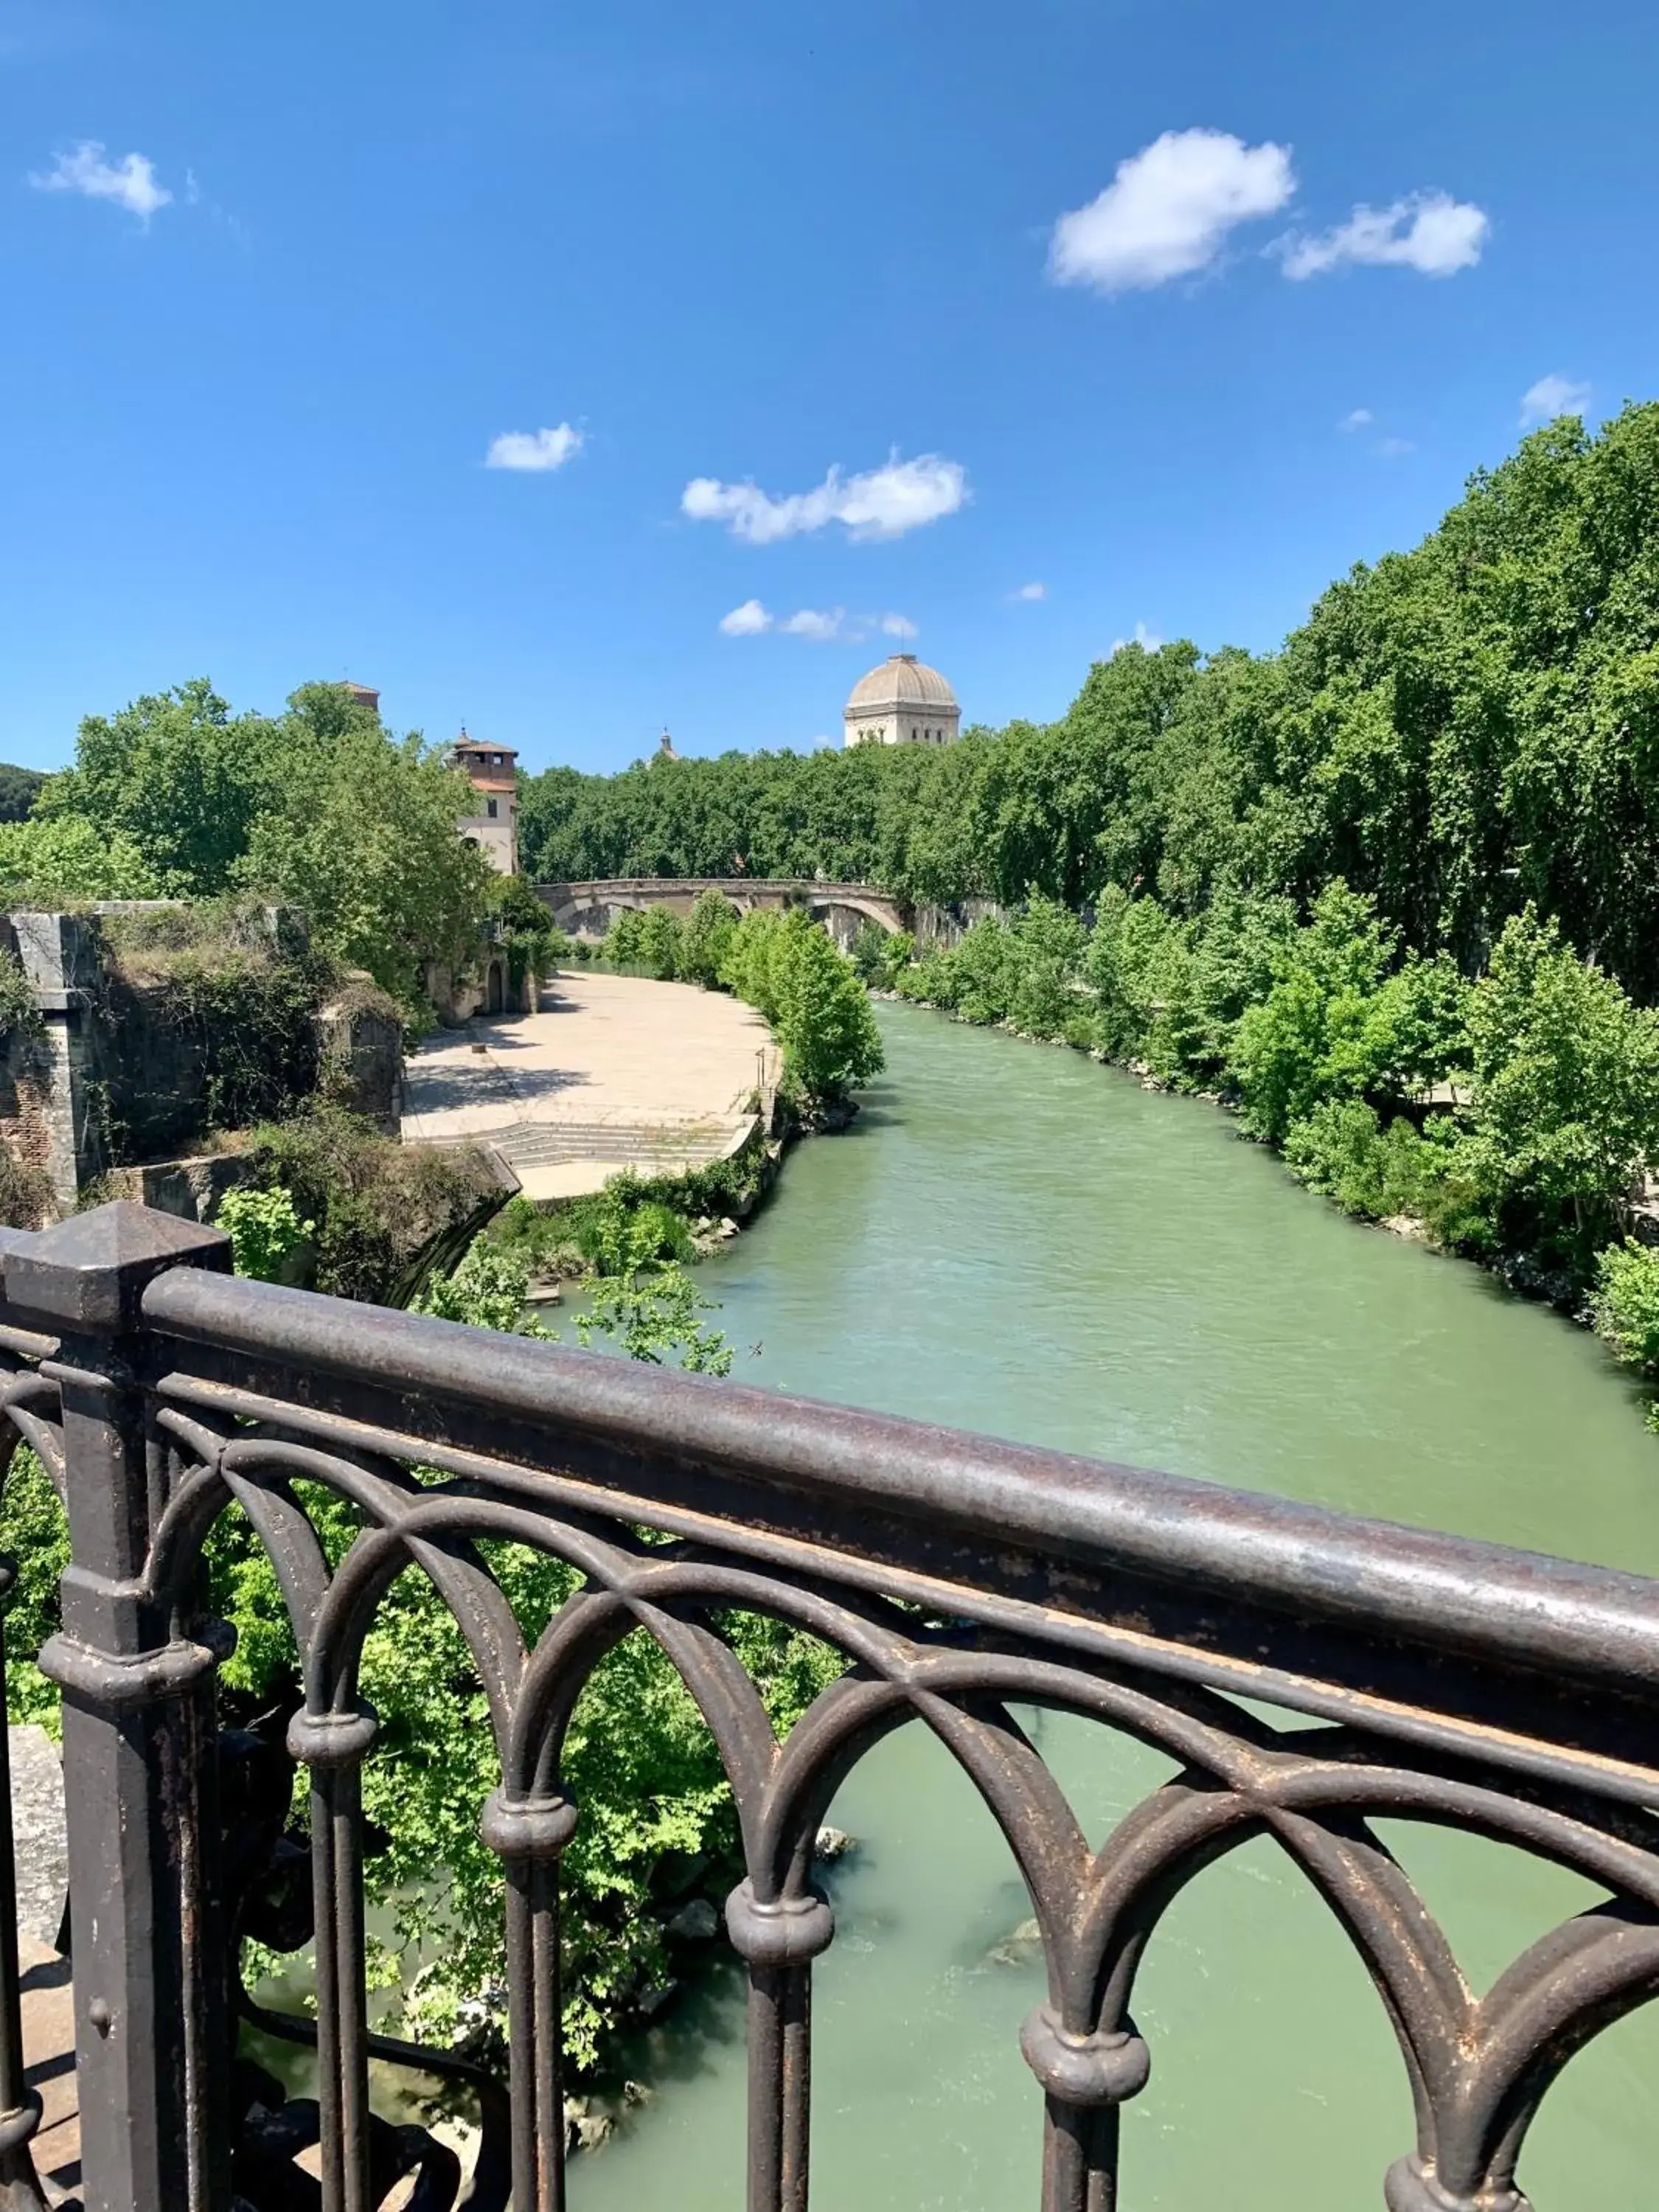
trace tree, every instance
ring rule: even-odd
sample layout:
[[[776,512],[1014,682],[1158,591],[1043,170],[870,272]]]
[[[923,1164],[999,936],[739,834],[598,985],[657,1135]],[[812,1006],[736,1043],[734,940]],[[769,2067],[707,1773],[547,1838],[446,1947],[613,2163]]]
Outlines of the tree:
[[[422,967],[430,961],[462,968],[472,957],[497,888],[493,870],[456,828],[474,801],[467,781],[415,735],[398,741],[343,685],[306,684],[293,693],[283,716],[233,715],[204,678],[163,695],[142,697],[112,718],[89,717],[81,726],[76,766],[49,782],[29,823],[15,826],[0,863],[15,882],[47,880],[79,896],[205,896],[242,888],[306,908],[319,946],[343,963],[364,969],[412,1011],[419,1005]]]
[[[157,879],[171,890],[211,895],[227,889],[246,848],[253,823],[276,794],[279,732],[266,718],[249,714],[234,718],[205,678],[197,678],[166,694],[140,697],[112,717],[88,716],[80,726],[75,767],[49,781],[38,804],[43,817],[82,817],[139,849]]]
[[[739,919],[736,907],[718,890],[711,888],[698,894],[688,920],[680,949],[680,972],[684,978],[708,988],[716,988]]]
[[[47,778],[45,773],[7,763],[0,763],[0,823],[21,822],[27,817]]]
[[[495,892],[495,876],[483,854],[459,835],[456,823],[473,803],[466,780],[415,734],[396,741],[340,687],[311,686],[295,694],[277,743],[280,785],[256,820],[234,875],[246,887],[306,909],[319,942],[344,964],[363,969],[408,1007],[419,1005],[425,963],[463,969],[475,956]]]
[[[837,1100],[878,1073],[884,1064],[882,1043],[866,994],[855,972],[823,930],[797,912],[787,916],[774,941],[772,986],[775,1025],[787,1074],[811,1100]]]
[[[1375,1071],[1367,1020],[1394,956],[1396,934],[1377,921],[1372,902],[1336,882],[1320,896],[1310,922],[1288,948],[1283,973],[1261,1001],[1246,1010],[1238,1024],[1230,1060],[1240,1092],[1242,1119],[1255,1133],[1282,1143],[1292,1123],[1301,1121],[1325,1099],[1360,1097]]]
[[[1468,1022],[1474,1068],[1475,1120],[1463,1151],[1468,1171],[1500,1205],[1523,1209],[1530,1230],[1583,1265],[1593,1247],[1607,1241],[1616,1224],[1620,1200],[1647,1159],[1659,1157],[1659,1014],[1635,1007],[1613,979],[1586,966],[1562,944],[1559,931],[1529,907],[1508,924],[1471,999]]]
[[[0,892],[9,904],[48,905],[64,902],[152,898],[162,894],[164,881],[134,842],[120,832],[106,832],[82,816],[56,813],[21,822],[0,823]]]

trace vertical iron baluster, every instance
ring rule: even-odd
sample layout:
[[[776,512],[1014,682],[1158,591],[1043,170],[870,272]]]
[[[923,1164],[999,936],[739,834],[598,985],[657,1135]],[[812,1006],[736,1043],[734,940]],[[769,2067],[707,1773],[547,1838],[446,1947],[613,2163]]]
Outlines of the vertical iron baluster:
[[[181,1917],[183,1985],[195,1994],[184,2010],[182,2037],[186,2105],[193,2112],[228,2112],[235,2037],[231,1996],[232,1958],[219,1879],[218,1729],[214,1678],[205,1674],[180,1698],[177,1743],[181,1762],[178,1787],[177,1835],[180,1887],[191,1904]],[[231,2145],[226,2127],[191,2129],[186,2144],[188,2200],[193,2212],[204,2212],[231,2203]],[[201,1642],[222,1661],[234,1650],[234,1634],[223,1622],[211,1621],[200,1626]]]
[[[764,1901],[757,1898],[751,1880],[745,1880],[728,1897],[725,1918],[732,1945],[749,1965],[748,2041],[749,2074],[748,2159],[748,2212],[806,2212],[810,2177],[810,2005],[811,1961],[827,1948],[834,1935],[834,1915],[829,1901],[813,1891]]]
[[[1045,2100],[1042,2212],[1116,2212],[1118,2196],[1119,2109],[1115,2106],[1091,2109],[1068,2106],[1050,2095]]]
[[[376,1717],[366,1705],[353,1711],[300,1712],[289,1725],[288,1741],[290,1754],[311,1768],[311,1846],[313,1880],[321,2177],[324,2212],[371,2212],[368,2166],[369,2140],[362,1845],[361,1762],[374,1736]]]
[[[563,2212],[564,2160],[558,1858],[576,1826],[576,1807],[560,1794],[519,1796],[501,1788],[489,1797],[479,1823],[482,1839],[504,1861],[512,2096],[513,2205],[515,2212]]]
[[[1150,2055],[1144,2041],[1128,2027],[1120,2030],[1068,2029],[1053,2007],[1044,2004],[1027,2017],[1020,2032],[1021,2051],[1046,2092],[1042,2212],[1116,2212],[1118,2196],[1119,2109],[1145,2086],[1150,2074]]]
[[[43,2212],[43,2202],[30,2147],[42,2116],[40,2097],[27,2087],[21,2028],[20,1977],[16,1924],[15,1863],[12,1826],[9,1742],[4,1726],[5,1671],[3,1644],[0,1642],[0,1791],[3,1791],[6,1812],[0,1820],[0,2212]],[[0,1559],[0,1596],[9,1591],[16,1576],[14,1564]]]

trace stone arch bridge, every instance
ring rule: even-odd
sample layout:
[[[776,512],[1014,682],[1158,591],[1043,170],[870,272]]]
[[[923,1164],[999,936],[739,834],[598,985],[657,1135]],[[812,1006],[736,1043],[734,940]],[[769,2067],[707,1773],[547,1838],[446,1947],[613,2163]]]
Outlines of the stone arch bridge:
[[[717,890],[743,913],[758,908],[801,908],[823,925],[845,949],[866,921],[890,934],[911,925],[908,909],[892,896],[868,885],[835,884],[809,879],[633,878],[537,884],[533,888],[560,927],[570,934],[602,935],[617,911],[665,906],[682,919],[688,917],[697,896],[707,889]]]

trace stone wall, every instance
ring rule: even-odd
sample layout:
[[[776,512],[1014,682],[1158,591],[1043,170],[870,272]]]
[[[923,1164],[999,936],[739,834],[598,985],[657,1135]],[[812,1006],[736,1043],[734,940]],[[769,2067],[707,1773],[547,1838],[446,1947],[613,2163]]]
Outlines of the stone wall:
[[[400,1126],[403,1079],[403,1039],[401,1022],[380,1002],[379,996],[350,988],[369,983],[368,976],[353,976],[342,995],[323,1006],[318,1018],[320,1053],[319,1087],[335,1103],[373,1122],[386,1133],[396,1135]]]
[[[136,981],[117,972],[100,941],[98,915],[127,909],[94,908],[82,914],[17,912],[0,918],[0,949],[15,954],[33,993],[39,1028],[9,1030],[0,1050],[0,1139],[16,1161],[46,1170],[60,1209],[70,1210],[88,1182],[120,1169],[158,1170],[142,1189],[144,1200],[171,1211],[196,1212],[185,1197],[194,1168],[213,1119],[212,1085],[227,1054],[250,1048],[246,1034],[237,1035],[234,1007],[181,1022],[167,982]],[[284,1080],[297,1099],[324,1077],[338,1101],[389,1132],[398,1127],[402,1065],[401,1028],[372,994],[347,988],[338,1000],[318,1010],[308,1043],[302,1033]],[[304,951],[304,916],[273,908],[264,921],[279,954]],[[177,1188],[174,1205],[162,1193]]]

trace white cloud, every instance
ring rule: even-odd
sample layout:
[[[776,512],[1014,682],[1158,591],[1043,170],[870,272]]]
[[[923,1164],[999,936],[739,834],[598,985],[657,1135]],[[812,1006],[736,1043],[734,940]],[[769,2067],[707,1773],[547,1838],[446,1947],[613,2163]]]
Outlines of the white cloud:
[[[1012,602],[1036,602],[1043,600],[1047,595],[1047,586],[1040,581],[1030,581],[1018,587],[1009,595]]]
[[[1055,283],[1087,285],[1108,294],[1151,287],[1203,270],[1214,260],[1235,226],[1273,214],[1286,205],[1296,189],[1289,149],[1269,142],[1250,148],[1236,136],[1207,128],[1168,132],[1118,166],[1113,182],[1089,204],[1060,216],[1052,235],[1048,270]]]
[[[1376,450],[1381,457],[1387,459],[1399,458],[1416,450],[1414,441],[1400,436],[1391,435],[1380,439]]]
[[[1152,633],[1144,622],[1137,621],[1132,638],[1119,638],[1113,641],[1109,657],[1113,657],[1130,645],[1137,646],[1147,653],[1155,653],[1160,649],[1164,642],[1163,639]]]
[[[1337,427],[1342,432],[1352,433],[1370,426],[1375,419],[1372,410],[1364,407],[1358,407],[1352,410],[1340,421]]]
[[[50,172],[31,173],[28,181],[34,189],[48,191],[72,191],[91,198],[112,200],[138,217],[146,225],[158,210],[172,202],[173,195],[158,182],[151,160],[133,151],[115,164],[107,161],[102,143],[89,140],[79,142],[70,152],[58,154]]]
[[[840,522],[854,540],[890,538],[959,510],[969,496],[964,469],[958,464],[932,454],[902,462],[896,453],[884,467],[848,477],[832,466],[822,484],[806,492],[774,496],[760,489],[752,480],[729,485],[708,477],[691,480],[682,495],[682,512],[691,520],[726,522],[735,537],[754,544],[765,544]]]
[[[1556,372],[1538,379],[1522,396],[1520,404],[1519,423],[1523,428],[1553,420],[1565,414],[1583,414],[1592,393],[1589,383],[1575,380]]]
[[[558,470],[583,450],[584,434],[567,422],[552,428],[544,428],[534,432],[514,432],[499,434],[490,443],[484,464],[487,468],[535,472]]]
[[[751,598],[733,609],[721,618],[719,626],[721,632],[729,636],[745,636],[763,634],[773,626],[773,617],[758,599]]]
[[[1474,204],[1456,202],[1443,191],[1409,194],[1382,210],[1357,205],[1348,222],[1315,237],[1291,234],[1279,244],[1285,276],[1298,281],[1348,264],[1404,266],[1430,276],[1446,277],[1478,263],[1491,229],[1489,216]]]
[[[802,608],[787,616],[776,616],[757,599],[750,599],[721,617],[718,628],[727,636],[745,637],[771,633],[819,641],[857,641],[876,633],[906,641],[918,635],[917,626],[902,614],[890,611],[878,616],[851,614],[843,607],[825,610]]]

